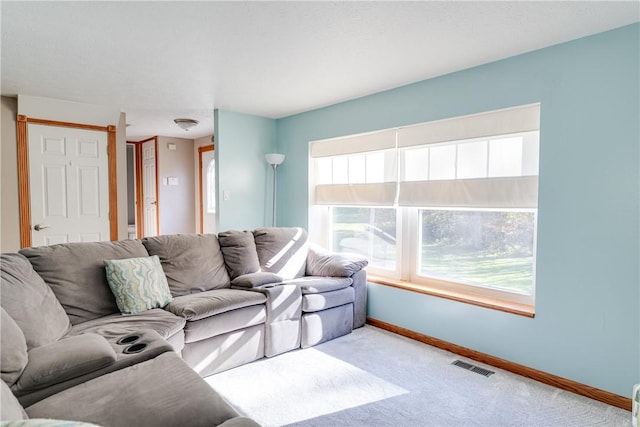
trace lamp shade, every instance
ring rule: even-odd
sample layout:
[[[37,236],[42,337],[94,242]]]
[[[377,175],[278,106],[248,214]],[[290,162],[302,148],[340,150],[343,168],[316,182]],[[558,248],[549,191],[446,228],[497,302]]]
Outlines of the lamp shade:
[[[284,160],[285,159],[285,155],[284,154],[274,153],[265,154],[265,156],[266,162],[273,166],[276,165],[276,166],[281,164]]]

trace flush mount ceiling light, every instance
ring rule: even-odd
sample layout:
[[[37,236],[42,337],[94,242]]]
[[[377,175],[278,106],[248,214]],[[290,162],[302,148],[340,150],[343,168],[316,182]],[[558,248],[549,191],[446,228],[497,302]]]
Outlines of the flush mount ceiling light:
[[[199,123],[197,120],[185,118],[176,118],[178,119],[174,119],[174,122],[181,128],[186,131],[188,131]]]

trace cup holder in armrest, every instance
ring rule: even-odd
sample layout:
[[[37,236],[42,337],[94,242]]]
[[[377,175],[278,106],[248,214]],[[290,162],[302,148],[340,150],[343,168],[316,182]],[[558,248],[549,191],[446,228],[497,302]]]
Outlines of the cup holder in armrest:
[[[123,351],[123,353],[128,354],[133,354],[138,353],[142,351],[147,347],[147,343],[137,343],[126,347]]]
[[[117,341],[117,344],[122,345],[135,343],[140,337],[139,335],[129,335],[121,338]]]

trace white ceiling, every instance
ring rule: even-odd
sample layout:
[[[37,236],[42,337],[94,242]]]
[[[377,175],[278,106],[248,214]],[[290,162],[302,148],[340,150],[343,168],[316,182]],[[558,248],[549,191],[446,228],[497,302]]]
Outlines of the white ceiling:
[[[314,2],[301,1],[269,2],[160,1],[150,2],[1,2],[1,95],[33,95],[115,107],[127,113],[127,139],[137,140],[156,135],[196,138],[213,134],[213,108],[278,118],[362,96],[640,21],[639,1],[536,1],[480,1],[470,2],[450,1],[390,2],[372,1]],[[186,133],[172,122],[175,117],[195,118],[201,125]]]

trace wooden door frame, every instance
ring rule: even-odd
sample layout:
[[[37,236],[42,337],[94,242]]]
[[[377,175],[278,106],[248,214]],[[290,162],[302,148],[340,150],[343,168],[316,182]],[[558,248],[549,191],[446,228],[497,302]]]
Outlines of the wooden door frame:
[[[212,144],[211,145],[201,146],[198,147],[199,171],[199,203],[200,209],[199,222],[199,226],[200,234],[204,232],[203,225],[204,221],[203,219],[204,215],[203,188],[203,152],[214,151],[216,145]]]
[[[36,124],[106,132],[108,137],[107,151],[108,159],[109,212],[110,236],[111,241],[118,240],[117,182],[116,135],[116,125],[101,126],[34,118],[19,114],[17,114],[17,148],[18,170],[19,207],[20,231],[20,244],[22,248],[31,246],[31,210],[29,172],[28,124]]]
[[[143,164],[143,158],[142,147],[144,143],[154,141],[155,157],[154,156],[156,181],[155,182],[156,192],[156,234],[159,234],[159,212],[160,208],[159,185],[158,150],[158,136],[154,136],[140,141],[127,141],[127,143],[135,145],[135,152],[136,202],[136,237],[141,240],[144,236],[144,209]]]

